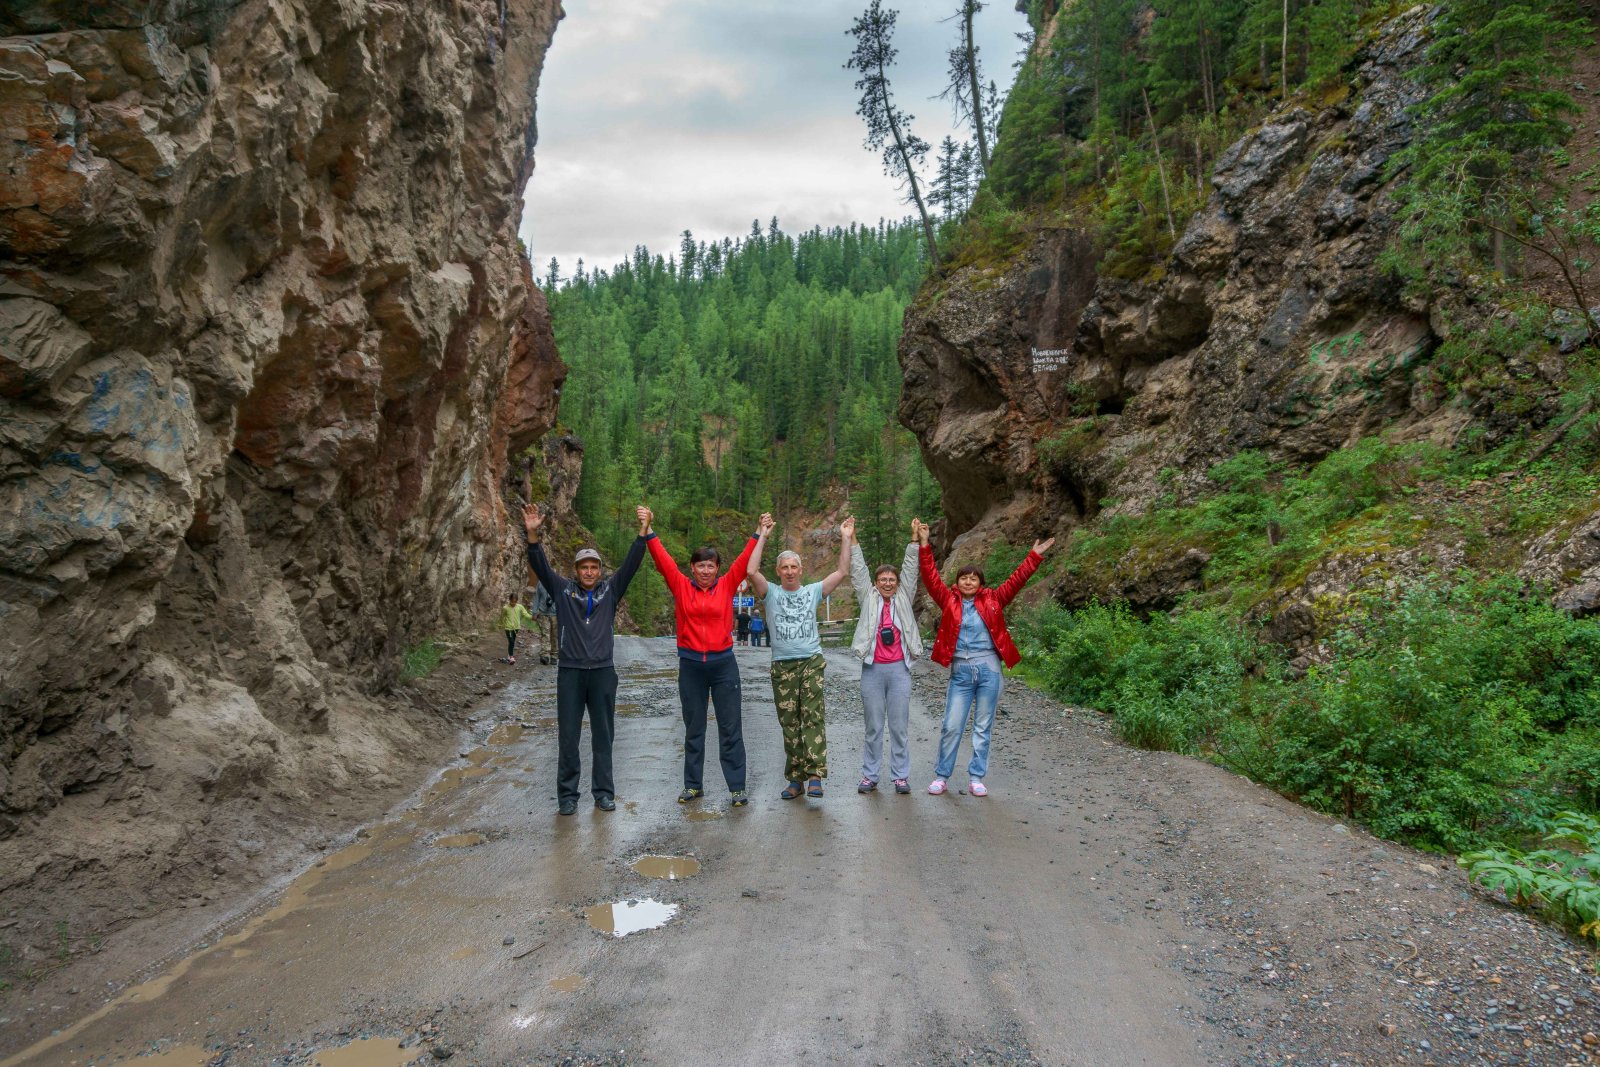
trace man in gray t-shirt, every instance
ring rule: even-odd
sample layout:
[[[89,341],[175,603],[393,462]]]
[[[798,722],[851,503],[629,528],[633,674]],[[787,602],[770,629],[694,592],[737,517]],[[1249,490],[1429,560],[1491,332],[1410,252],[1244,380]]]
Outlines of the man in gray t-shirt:
[[[849,548],[854,519],[845,519],[838,567],[821,581],[801,586],[802,561],[797,553],[784,550],[777,559],[778,584],[769,583],[759,570],[763,542],[759,543],[750,560],[749,577],[756,595],[762,597],[772,651],[771,671],[774,697],[785,746],[787,785],[779,796],[792,800],[803,793],[815,798],[823,795],[822,779],[827,777],[823,687],[824,664],[816,613],[821,602],[849,573]],[[761,517],[761,528],[769,532],[774,524],[769,513]]]

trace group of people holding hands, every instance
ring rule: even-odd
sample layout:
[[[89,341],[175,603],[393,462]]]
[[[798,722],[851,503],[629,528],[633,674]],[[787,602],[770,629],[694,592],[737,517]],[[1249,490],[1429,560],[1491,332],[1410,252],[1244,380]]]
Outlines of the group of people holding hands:
[[[1005,625],[1004,610],[1036,570],[1054,540],[1037,541],[1017,569],[997,587],[986,586],[981,568],[962,566],[951,588],[937,572],[926,524],[915,518],[901,567],[883,563],[869,571],[850,517],[843,520],[837,567],[819,581],[802,585],[802,559],[792,550],[778,553],[775,583],[761,574],[762,557],[775,522],[767,513],[726,572],[714,546],[694,550],[685,575],[654,533],[651,509],[638,506],[639,533],[619,568],[607,578],[594,548],[577,551],[572,579],[555,574],[540,542],[544,516],[535,504],[523,509],[528,561],[539,583],[555,599],[560,638],[557,660],[558,805],[563,816],[577,811],[581,765],[578,744],[585,712],[590,720],[594,806],[607,812],[615,807],[612,756],[617,678],[612,657],[617,605],[648,552],[673,598],[678,659],[678,687],[685,731],[682,804],[702,798],[708,705],[715,707],[718,754],[732,807],[748,804],[740,676],[733,648],[736,593],[747,578],[761,605],[772,656],[772,688],[785,750],[783,799],[823,796],[828,773],[821,641],[816,612],[823,598],[849,578],[861,608],[850,650],[860,662],[865,731],[859,793],[876,792],[882,775],[884,734],[888,733],[888,773],[896,793],[910,793],[909,713],[911,663],[926,653],[913,608],[919,579],[941,613],[931,652],[933,661],[951,670],[931,795],[945,793],[969,720],[972,725],[969,793],[984,797],[989,747],[1003,681],[1002,668],[1016,665],[1020,657]]]

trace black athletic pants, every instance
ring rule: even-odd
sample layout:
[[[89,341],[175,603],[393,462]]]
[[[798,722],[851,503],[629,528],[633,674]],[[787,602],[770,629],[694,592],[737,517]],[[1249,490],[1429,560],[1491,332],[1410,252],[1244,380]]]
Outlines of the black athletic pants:
[[[518,630],[505,630],[508,648],[507,657],[509,658],[515,656],[515,647],[518,634]]]
[[[562,666],[558,670],[557,703],[558,731],[558,799],[576,801],[580,794],[581,763],[579,745],[585,708],[589,714],[592,754],[591,783],[594,798],[614,796],[612,756],[616,696],[618,677],[614,667],[588,669]]]
[[[729,791],[743,791],[746,785],[746,754],[742,736],[740,679],[736,660],[731,655],[721,660],[705,662],[679,658],[679,689],[685,732],[684,783],[686,788],[702,789],[708,698],[714,703],[721,765]]]

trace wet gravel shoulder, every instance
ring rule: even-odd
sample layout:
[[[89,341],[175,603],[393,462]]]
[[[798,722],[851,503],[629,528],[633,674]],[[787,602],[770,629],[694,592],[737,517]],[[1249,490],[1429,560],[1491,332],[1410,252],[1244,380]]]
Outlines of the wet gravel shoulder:
[[[1117,738],[1106,716],[1068,707],[1008,677],[996,737],[997,760],[1025,776],[1040,765],[1066,766],[1077,789],[1109,801],[1091,844],[1134,872],[1147,891],[1128,908],[1176,913],[1183,929],[1171,963],[1186,975],[1206,1006],[1199,1023],[1230,1036],[1243,1065],[1321,1064],[1325,1065],[1454,1064],[1589,1065],[1600,1063],[1600,959],[1562,932],[1532,919],[1471,886],[1453,859],[1402,847],[1300,806],[1225,770],[1191,758],[1132,749]],[[1119,836],[1114,828],[1132,812],[1153,816],[1158,831],[1152,836]],[[918,678],[919,697],[938,701],[945,678],[930,671]]]

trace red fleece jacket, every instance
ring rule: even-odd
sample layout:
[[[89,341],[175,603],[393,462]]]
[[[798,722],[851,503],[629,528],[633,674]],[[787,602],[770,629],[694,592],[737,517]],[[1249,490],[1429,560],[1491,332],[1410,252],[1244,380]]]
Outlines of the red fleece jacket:
[[[725,652],[732,648],[731,636],[734,628],[733,596],[747,575],[748,561],[758,539],[752,537],[732,566],[707,589],[703,589],[683,574],[656,535],[650,534],[647,543],[650,554],[674,599],[677,639],[680,648],[704,655]]]

